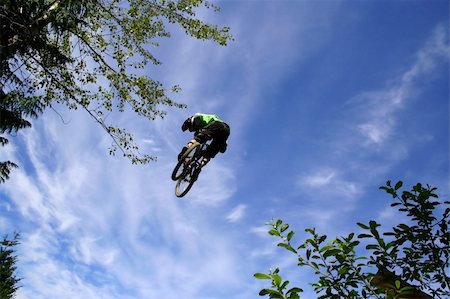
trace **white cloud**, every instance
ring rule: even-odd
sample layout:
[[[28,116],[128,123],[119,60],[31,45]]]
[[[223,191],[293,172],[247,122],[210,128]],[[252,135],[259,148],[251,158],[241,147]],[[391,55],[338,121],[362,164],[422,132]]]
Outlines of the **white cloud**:
[[[243,204],[239,204],[241,205],[236,206],[227,216],[226,218],[228,222],[233,223],[234,223],[240,220],[245,215],[245,211],[247,207],[247,206]]]
[[[434,69],[439,66],[441,60],[448,60],[449,47],[447,34],[443,25],[438,25],[429,39],[421,49],[417,52],[416,59],[412,64],[395,83],[391,83],[391,87],[381,90],[362,93],[354,98],[353,101],[361,102],[363,106],[361,114],[366,119],[357,125],[361,135],[366,138],[366,144],[381,146],[392,134],[396,125],[396,113],[405,105],[408,100],[417,96],[420,92],[420,87],[419,80],[424,81],[422,78],[432,76]]]
[[[69,125],[58,127],[50,115],[39,119],[32,130],[23,130],[24,149],[20,154],[11,152],[11,160],[22,161],[21,157],[29,157],[31,164],[23,163],[2,188],[2,192],[9,198],[19,213],[14,222],[22,233],[20,268],[24,276],[23,286],[19,291],[18,298],[48,298],[48,294],[57,298],[151,298],[164,294],[167,299],[198,297],[200,290],[209,285],[223,286],[223,290],[236,284],[236,256],[225,234],[216,235],[215,230],[206,228],[210,218],[221,217],[213,212],[203,215],[202,208],[214,210],[214,206],[222,204],[234,193],[234,173],[220,158],[213,160],[204,171],[189,197],[179,199],[174,196],[174,183],[169,177],[175,162],[169,151],[162,151],[158,162],[144,166],[134,166],[124,159],[109,157],[104,148],[92,146],[98,140],[103,140],[103,132],[93,129],[94,122],[86,122],[82,115],[74,117]],[[10,216],[0,221],[10,223]],[[167,147],[166,143],[160,142],[160,146]],[[173,289],[173,283],[180,285]],[[128,292],[128,287],[136,291]],[[163,126],[161,136],[165,135]]]
[[[308,191],[317,194],[336,194],[340,197],[347,198],[351,199],[356,197],[361,194],[361,189],[356,182],[351,181],[343,178],[343,174],[334,169],[325,168],[314,171],[314,173],[301,175],[298,179],[297,182],[298,187],[304,192],[308,192]],[[327,197],[322,197],[325,199]]]
[[[314,188],[319,187],[321,187],[329,184],[334,176],[335,176],[335,172],[333,171],[325,171],[327,172],[323,172],[309,176],[304,177],[300,179],[302,183],[309,186]]]
[[[417,98],[428,79],[433,77],[433,72],[444,62],[448,61],[448,38],[444,27],[440,25],[435,28],[430,37],[418,51],[412,62],[398,78],[386,78],[387,86],[376,90],[362,91],[345,104],[344,119],[334,132],[334,137],[327,141],[331,144],[330,153],[325,159],[300,176],[298,185],[305,191],[307,187],[319,190],[319,194],[326,194],[335,191],[341,194],[346,194],[349,199],[363,194],[364,186],[374,178],[378,180],[397,162],[405,159],[409,154],[410,146],[404,133],[407,126],[403,120],[408,118],[401,113],[404,108],[413,103],[413,99]],[[397,131],[400,125],[404,126],[401,132]],[[429,141],[433,136],[426,135]],[[411,140],[415,140],[415,136],[410,136]],[[365,174],[356,176],[355,173]]]
[[[329,226],[338,219],[344,222],[351,213],[356,209],[358,200],[364,193],[363,185],[357,181],[346,178],[347,175],[346,170],[339,170],[325,167],[321,169],[314,170],[310,173],[305,173],[299,176],[296,181],[297,195],[302,203],[295,209],[287,211],[287,217],[293,217],[296,221],[296,226],[305,227],[315,227],[320,231],[329,234],[336,234],[336,228]]]
[[[250,230],[250,232],[255,234],[259,236],[266,236],[268,231],[268,227],[269,226],[266,225],[262,226],[252,227]]]
[[[448,29],[447,24],[439,24],[435,29],[432,35],[426,42],[423,48],[418,51],[416,61],[412,67],[402,76],[402,83],[405,85],[413,83],[418,77],[431,72],[438,66],[440,58],[448,59],[449,50],[448,37]]]
[[[18,298],[164,298],[220,298],[243,298],[230,295],[234,287],[248,292],[249,268],[246,258],[272,257],[277,248],[271,244],[251,248],[250,252],[240,251],[235,233],[220,227],[221,221],[235,223],[251,215],[245,203],[230,208],[228,200],[237,193],[240,182],[236,168],[249,166],[243,158],[240,164],[229,162],[240,159],[229,155],[238,147],[245,153],[249,140],[243,137],[250,135],[249,126],[258,116],[266,92],[278,89],[284,77],[288,77],[294,65],[299,68],[327,40],[334,11],[325,9],[318,14],[308,10],[275,10],[267,2],[261,6],[267,9],[263,15],[254,11],[254,6],[247,6],[247,18],[242,18],[242,13],[234,9],[230,15],[230,25],[237,34],[237,40],[225,49],[198,41],[173,40],[164,49],[163,82],[180,83],[184,91],[174,98],[189,105],[188,110],[172,110],[163,121],[157,120],[150,125],[127,116],[120,116],[120,121],[137,128],[137,137],[147,149],[158,152],[158,162],[143,166],[132,166],[121,157],[107,157],[107,148],[110,142],[90,119],[76,114],[66,126],[51,116],[41,119],[34,131],[27,130],[23,141],[29,146],[17,153],[13,144],[9,145],[11,160],[19,160],[26,155],[32,161],[13,173],[12,179],[0,191],[9,197],[14,215],[0,216],[0,222],[16,226],[23,232],[19,265],[25,276]],[[296,195],[301,194],[301,202],[289,202],[291,216],[304,224],[315,224],[320,231],[335,229],[329,224],[339,222],[343,213],[352,211],[356,200],[363,191],[362,178],[350,176],[356,164],[363,168],[367,165],[352,150],[353,157],[333,157],[316,162],[310,171],[304,169],[296,183]],[[416,63],[405,71],[400,80],[379,91],[364,92],[355,98],[360,107],[358,120],[352,119],[350,136],[356,131],[368,145],[384,146],[394,133],[397,122],[396,113],[417,90],[415,84],[424,75],[430,75],[447,49],[444,31],[438,29],[436,34],[418,55]],[[190,192],[182,199],[174,197],[174,183],[170,178],[176,155],[191,135],[181,133],[180,124],[189,113],[206,110],[226,115],[232,128],[232,146],[226,154],[213,160],[204,170]],[[361,143],[342,138],[341,147],[355,150]],[[267,235],[266,228],[250,228],[251,235]],[[369,177],[379,164],[359,172]],[[284,190],[276,196],[283,197],[292,190]],[[267,211],[283,205],[267,205]],[[371,147],[365,147],[365,154],[373,152]]]
[[[188,193],[185,197],[199,204],[211,206],[215,206],[222,203],[233,195],[236,190],[235,179],[234,173],[232,169],[224,165],[223,160],[222,162],[218,156],[206,166],[202,170],[197,181],[192,188],[193,192]]]

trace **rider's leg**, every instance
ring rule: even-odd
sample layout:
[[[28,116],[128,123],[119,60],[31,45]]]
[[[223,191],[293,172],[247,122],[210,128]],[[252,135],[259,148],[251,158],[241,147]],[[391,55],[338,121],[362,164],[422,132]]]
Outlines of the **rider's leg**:
[[[212,141],[203,154],[204,157],[206,157],[206,161],[202,165],[208,163],[210,159],[215,157],[219,152],[225,152],[224,147],[225,149],[227,139],[229,135],[229,128],[225,123],[217,121],[218,122],[214,122],[208,126],[209,135],[212,139]]]
[[[183,147],[181,151],[178,155],[178,160],[180,160],[183,155],[187,150],[190,146],[196,142],[196,139],[191,139],[187,144],[187,145]]]

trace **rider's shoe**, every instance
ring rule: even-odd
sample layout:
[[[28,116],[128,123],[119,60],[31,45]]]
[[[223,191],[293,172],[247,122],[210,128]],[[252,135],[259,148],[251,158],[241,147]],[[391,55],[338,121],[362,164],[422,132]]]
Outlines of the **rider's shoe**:
[[[201,167],[204,167],[210,160],[211,159],[205,156],[202,158],[202,160],[200,164]]]
[[[184,153],[186,152],[188,148],[186,146],[184,147],[183,147],[181,151],[178,155],[178,160],[180,161]]]

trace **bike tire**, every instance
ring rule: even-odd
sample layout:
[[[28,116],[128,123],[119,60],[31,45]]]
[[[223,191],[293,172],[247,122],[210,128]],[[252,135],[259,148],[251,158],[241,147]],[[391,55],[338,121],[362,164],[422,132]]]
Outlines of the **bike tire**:
[[[195,156],[200,149],[201,148],[201,144],[197,142],[195,142],[189,147],[178,162],[173,171],[171,176],[172,180],[176,181],[180,179],[184,172],[184,161],[188,158],[190,163],[191,159]]]
[[[177,197],[182,197],[188,193],[188,192],[192,187],[195,181],[192,177],[192,175],[191,174],[196,170],[195,166],[191,173],[191,172],[181,176],[178,180],[176,184],[175,193]]]

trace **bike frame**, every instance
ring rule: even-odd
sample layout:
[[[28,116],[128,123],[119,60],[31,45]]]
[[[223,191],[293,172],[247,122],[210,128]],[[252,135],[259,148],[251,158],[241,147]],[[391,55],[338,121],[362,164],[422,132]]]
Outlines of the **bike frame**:
[[[202,152],[209,144],[210,139],[202,143],[196,142],[191,145],[183,155],[183,156],[177,164],[172,174],[172,179],[177,181],[175,189],[175,193],[177,197],[184,197],[191,188],[195,181],[196,181],[201,170],[201,161],[203,157]]]

